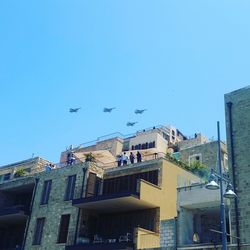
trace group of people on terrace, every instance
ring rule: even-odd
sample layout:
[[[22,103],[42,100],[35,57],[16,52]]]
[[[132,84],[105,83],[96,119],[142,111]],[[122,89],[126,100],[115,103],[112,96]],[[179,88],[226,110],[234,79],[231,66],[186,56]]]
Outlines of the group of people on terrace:
[[[125,152],[117,157],[117,163],[118,167],[120,166],[124,166],[128,164],[129,161],[131,165],[135,163],[135,157],[137,161],[137,163],[140,162],[141,162],[142,158],[141,153],[138,151],[137,150],[136,157],[133,152],[130,152],[129,158],[126,153],[127,152]]]
[[[67,165],[73,165],[74,164],[76,160],[74,155],[72,151],[70,151],[69,153],[68,151],[67,158]]]
[[[45,164],[44,168],[45,166],[45,171],[48,172],[49,172],[54,169],[55,169],[55,166],[53,164],[49,163]]]

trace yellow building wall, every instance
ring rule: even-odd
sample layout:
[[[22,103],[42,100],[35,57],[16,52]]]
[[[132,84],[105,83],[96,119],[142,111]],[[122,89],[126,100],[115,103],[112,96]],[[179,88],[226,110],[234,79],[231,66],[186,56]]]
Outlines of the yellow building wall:
[[[154,204],[158,207],[162,206],[161,205],[161,197],[162,189],[153,184],[150,183],[144,180],[141,180],[140,183],[140,199],[147,202],[152,203],[153,200],[153,204]]]
[[[164,220],[173,218],[177,216],[177,187],[182,186],[190,185],[192,181],[200,181],[200,178],[190,172],[187,171],[180,167],[179,167],[172,163],[165,160],[163,160],[162,175],[162,193],[161,197],[160,216],[160,220]]]
[[[146,249],[153,248],[159,248],[160,246],[160,238],[159,234],[153,232],[148,230],[142,229],[144,228],[137,228],[136,227],[135,232],[136,238],[135,236],[136,242],[136,249],[143,249],[148,248]]]
[[[189,185],[193,182],[197,182],[201,179],[195,175],[168,161],[162,158],[160,166],[162,173],[161,187],[156,186],[143,180],[140,181],[140,199],[155,205],[155,206],[160,208],[160,220],[172,219],[177,216],[177,187]]]

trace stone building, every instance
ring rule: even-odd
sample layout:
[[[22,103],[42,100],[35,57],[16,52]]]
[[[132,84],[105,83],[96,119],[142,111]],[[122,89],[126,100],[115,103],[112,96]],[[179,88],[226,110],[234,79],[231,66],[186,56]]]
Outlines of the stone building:
[[[168,221],[174,219],[178,213],[176,207],[177,201],[176,188],[185,185],[189,185],[200,178],[161,157],[160,158],[138,162],[124,166],[104,169],[93,162],[76,162],[70,165],[56,165],[46,172],[47,161],[39,159],[34,166],[34,171],[39,165],[39,170],[17,178],[13,175],[10,179],[4,180],[0,187],[0,194],[5,198],[1,200],[0,221],[1,235],[7,235],[0,240],[2,250],[13,249],[18,245],[22,250],[45,249],[49,250],[58,249],[145,249],[163,246],[172,245],[174,240],[168,229]],[[24,204],[28,206],[27,213],[23,208]],[[40,161],[44,161],[41,169]],[[29,165],[31,160],[25,161]],[[17,163],[12,166],[21,165]]]
[[[139,131],[135,135],[127,137],[111,136],[99,139],[93,143],[75,148],[71,147],[61,154],[60,164],[54,164],[39,157],[16,163],[0,168],[0,232],[7,236],[0,239],[0,250],[15,249],[15,245],[22,246],[22,250],[56,250],[64,249],[68,250],[95,249],[147,249],[154,248],[173,249],[179,244],[189,244],[193,233],[198,227],[202,231],[199,222],[202,216],[211,214],[218,202],[216,194],[210,196],[204,200],[205,195],[201,195],[201,200],[188,199],[193,193],[186,193],[189,189],[195,191],[203,181],[197,176],[183,168],[178,163],[165,157],[169,147],[173,147],[177,143],[183,142],[182,152],[186,159],[200,151],[204,160],[207,154],[213,152],[214,148],[209,142],[197,143],[198,139],[189,141],[177,129],[161,127],[155,127],[148,130]],[[127,162],[127,165],[117,166],[117,155],[126,152],[128,157],[131,152],[135,154],[139,150],[142,156],[142,161]],[[188,224],[194,217],[196,221],[196,227],[185,227],[189,233],[189,237],[184,237],[185,231],[180,231],[180,223]],[[186,221],[182,220],[190,209],[194,211],[188,213],[191,217]],[[217,222],[218,216],[217,212],[212,224]],[[210,150],[203,149],[203,145],[209,145]],[[213,205],[207,206],[211,200]],[[29,209],[24,210],[24,205]],[[205,237],[203,242],[208,242]],[[93,158],[87,158],[91,154]],[[23,173],[18,177],[17,173]],[[205,207],[206,211],[201,212]]]
[[[67,250],[88,249],[146,249],[160,247],[166,247],[173,244],[174,238],[169,233],[166,222],[175,218],[177,214],[176,204],[177,200],[176,187],[189,184],[193,181],[199,181],[200,178],[172,163],[163,158],[156,159],[104,170],[103,176],[97,179],[94,174],[90,176],[86,183],[92,183],[92,192],[87,192],[88,188],[84,188],[82,193],[73,199],[72,206],[80,208],[80,215],[78,229],[75,244],[66,247]]]
[[[191,165],[195,162],[198,162],[209,170],[214,169],[218,171],[217,168],[218,164],[217,160],[218,146],[218,142],[213,140],[214,141],[210,141],[205,137],[200,134],[197,134],[197,137],[179,142],[178,147],[179,159],[189,165]],[[222,164],[223,172],[227,172],[228,170],[228,158],[226,145],[225,143],[221,141],[221,160]]]
[[[232,205],[233,212],[232,221],[232,235],[240,238],[237,241],[234,237],[234,242],[240,246],[240,249],[250,249],[250,173],[250,156],[249,151],[250,129],[250,86],[234,91],[225,95],[226,130],[227,134],[227,138],[229,158],[229,166],[231,177],[233,181],[234,188],[238,197]]]
[[[61,153],[60,162],[61,164],[65,164],[67,161],[67,157],[70,152],[72,152],[78,161],[85,161],[86,155],[91,154],[96,158],[98,158],[98,162],[96,162],[99,166],[106,167],[112,167],[116,166],[117,162],[117,156],[126,152],[127,156],[131,153],[136,154],[139,150],[143,159],[146,160],[154,159],[157,157],[163,157],[167,152],[169,147],[175,145],[179,142],[186,139],[186,138],[179,130],[172,126],[157,126],[139,131],[133,134],[125,136],[119,133],[116,133],[105,136],[100,137],[96,140],[88,143],[84,143],[76,147],[70,147],[65,151]]]
[[[17,244],[25,250],[42,249],[110,249],[142,249],[170,244],[174,239],[167,233],[166,221],[176,217],[176,190],[178,186],[188,185],[193,181],[199,181],[198,177],[163,158],[156,159],[140,162],[120,167],[104,169],[91,162],[76,163],[62,167],[58,166],[49,171],[35,172],[19,178],[13,177],[0,185],[1,196],[6,198],[1,200],[0,227],[5,238],[1,238],[2,250],[14,248]],[[10,195],[18,199],[14,200],[12,208],[8,205],[11,201]],[[22,206],[28,203],[29,208],[26,214]]]

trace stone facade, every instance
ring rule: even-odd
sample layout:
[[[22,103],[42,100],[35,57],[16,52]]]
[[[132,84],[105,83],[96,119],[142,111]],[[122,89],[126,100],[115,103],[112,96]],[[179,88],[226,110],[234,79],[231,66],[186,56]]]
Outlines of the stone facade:
[[[240,244],[247,244],[246,248],[240,248],[243,249],[250,249],[250,178],[250,156],[249,152],[250,130],[250,86],[242,89],[240,89],[225,95],[225,101],[226,123],[229,158],[230,165],[229,165],[231,176],[233,180],[235,191],[238,197],[235,204],[232,207],[234,212],[232,218],[232,226],[233,236],[237,236],[240,237]],[[236,210],[238,210],[238,215],[236,218]]]
[[[200,163],[209,168],[209,169],[213,168],[216,170],[218,165],[217,161],[218,143],[217,141],[211,141],[213,142],[208,142],[190,147],[180,149],[180,160],[190,165],[191,161],[192,161],[192,157],[198,156],[200,160]],[[221,153],[222,161],[222,165],[225,171],[228,169],[228,162],[227,151],[225,143],[221,142],[221,147],[222,155]]]
[[[183,149],[192,147],[203,144],[209,142],[209,140],[203,135],[199,133],[200,134],[196,134],[194,138],[192,138],[180,141],[179,143],[178,141],[178,146],[180,150],[184,150]]]
[[[39,157],[34,157],[36,158],[33,158],[15,163],[14,163],[0,167],[0,184],[4,182],[5,180],[4,176],[9,174],[9,179],[8,177],[7,181],[16,177],[15,176],[16,171],[21,170],[21,169],[25,171],[25,176],[30,175],[32,175],[39,172],[44,171],[44,168],[45,164],[49,164],[50,162]]]
[[[58,238],[58,234],[61,215],[70,214],[70,219],[68,235],[67,244],[73,244],[76,230],[77,218],[79,209],[73,206],[72,205],[72,200],[65,201],[64,199],[68,176],[76,175],[75,189],[74,196],[81,196],[83,180],[86,176],[84,173],[83,169],[86,168],[86,164],[80,164],[78,165],[70,166],[53,170],[54,171],[40,173],[36,176],[39,180],[35,196],[34,203],[32,211],[31,218],[28,230],[27,238],[25,246],[25,250],[41,249],[42,250],[57,250],[64,249],[66,244],[57,244]],[[41,245],[32,245],[34,234],[37,218],[45,218],[45,221]],[[44,180],[52,180],[51,190],[49,197],[48,204],[42,205],[40,203],[43,188]]]
[[[172,219],[168,220],[162,220],[160,224],[160,246],[167,249],[171,250],[172,249],[176,249],[176,221],[175,219]]]

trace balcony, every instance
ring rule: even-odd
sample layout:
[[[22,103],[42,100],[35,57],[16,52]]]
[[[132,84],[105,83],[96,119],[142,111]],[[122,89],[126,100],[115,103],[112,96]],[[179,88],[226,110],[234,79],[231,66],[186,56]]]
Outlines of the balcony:
[[[177,189],[178,191],[178,206],[180,207],[184,207],[188,209],[206,208],[213,207],[219,207],[220,203],[220,199],[219,190],[215,190],[212,192],[208,190],[205,188],[205,184],[196,184],[186,187],[181,187]]]
[[[80,244],[71,246],[67,246],[66,245],[65,250],[124,250],[122,249],[127,250],[134,249],[134,244],[131,242],[116,242],[112,243],[106,242],[102,242],[104,243],[94,243]],[[111,238],[110,240],[112,240]]]
[[[108,213],[118,211],[127,211],[156,208],[160,206],[159,198],[161,193],[161,189],[157,186],[151,183],[141,179],[137,181],[137,186],[136,190],[132,190],[128,191],[114,193],[99,195],[90,197],[75,199],[72,201],[72,205],[81,208],[93,210],[97,212]]]
[[[15,224],[26,221],[27,218],[29,214],[29,208],[23,205],[16,205],[14,206],[0,208],[0,223],[11,224]]]
[[[178,216],[178,244],[180,247],[180,249],[198,249],[198,243],[204,245],[204,249],[211,245],[211,241],[215,244],[221,244],[220,225],[220,197],[219,190],[210,191],[205,188],[205,184],[198,184],[198,183],[190,186],[182,187],[178,188],[178,199],[177,199],[179,215]],[[226,222],[227,232],[230,233],[229,218],[229,203],[225,202]],[[193,237],[194,233],[198,234],[199,241],[194,247]]]

